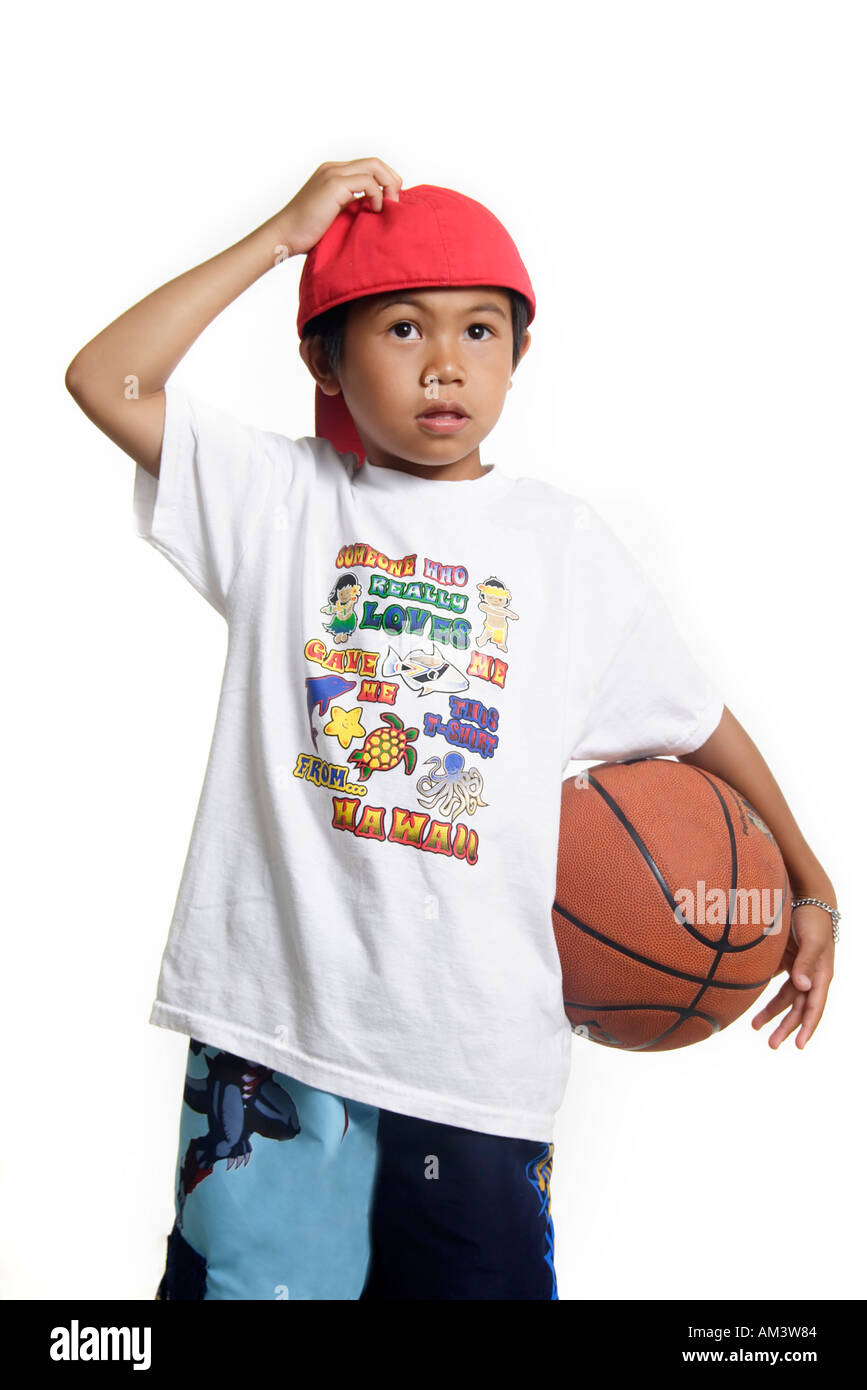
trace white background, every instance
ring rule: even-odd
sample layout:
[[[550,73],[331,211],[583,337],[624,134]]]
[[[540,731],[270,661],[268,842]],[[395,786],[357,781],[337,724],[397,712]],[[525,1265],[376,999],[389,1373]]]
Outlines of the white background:
[[[421,5],[53,4],[7,10],[4,106],[4,621],[8,656],[4,722],[6,1102],[2,1150],[6,1298],[153,1298],[169,1232],[186,1039],[147,1023],[209,748],[225,652],[226,624],[132,528],[133,462],[90,423],[63,388],[65,367],[84,342],[151,290],[230,245],[285,205],[321,162],[378,154],[413,183],[450,185],[490,206],[515,237],[539,298],[532,343],[482,458],[588,497],[650,572],[692,648],[768,761],[807,839],[832,879],[844,916],[828,1008],[811,1042],[772,1049],[746,1016],[709,1042],[662,1055],[621,1054],[575,1039],[570,1083],[557,1123],[552,1198],[560,1298],[863,1298],[863,823],[858,782],[863,721],[865,384],[865,10],[860,4],[768,2]],[[172,379],[248,421],[298,437],[313,432],[313,384],[296,351],[298,258],[271,270],[206,329]]]

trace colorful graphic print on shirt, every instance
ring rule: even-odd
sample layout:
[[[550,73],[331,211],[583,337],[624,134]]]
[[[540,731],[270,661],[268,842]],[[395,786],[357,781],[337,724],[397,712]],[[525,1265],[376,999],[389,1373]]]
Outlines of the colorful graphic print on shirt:
[[[320,607],[324,636],[310,636],[303,653],[317,672],[306,677],[306,703],[312,750],[298,753],[293,776],[332,792],[334,831],[454,858],[473,866],[478,860],[480,831],[467,823],[489,804],[484,798],[485,763],[496,756],[500,735],[496,692],[506,686],[509,663],[496,653],[510,653],[511,624],[519,620],[507,582],[490,570],[473,583],[467,567],[409,555],[393,559],[364,541],[342,546],[335,559],[336,572],[322,584],[326,600]],[[384,776],[408,778],[391,812],[366,800]]]

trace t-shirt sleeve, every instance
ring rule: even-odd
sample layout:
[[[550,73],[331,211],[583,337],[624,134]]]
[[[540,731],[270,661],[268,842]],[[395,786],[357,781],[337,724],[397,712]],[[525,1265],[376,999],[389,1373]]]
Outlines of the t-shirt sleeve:
[[[696,659],[674,621],[666,602],[641,566],[594,513],[590,529],[601,535],[601,545],[590,546],[590,563],[598,568],[596,579],[603,586],[596,606],[601,626],[581,614],[572,631],[579,637],[579,649],[571,653],[573,721],[568,757],[575,760],[597,759],[605,761],[644,756],[677,755],[694,751],[706,741],[718,726],[724,710],[723,696]],[[593,587],[584,582],[584,602],[593,603]],[[580,608],[582,595],[579,588],[576,606]]]
[[[248,543],[269,496],[275,467],[274,451],[264,446],[268,433],[250,425],[171,384],[165,387],[166,409],[158,479],[137,463],[135,473],[133,503],[135,532],[164,554],[223,617],[227,616],[231,591]]]

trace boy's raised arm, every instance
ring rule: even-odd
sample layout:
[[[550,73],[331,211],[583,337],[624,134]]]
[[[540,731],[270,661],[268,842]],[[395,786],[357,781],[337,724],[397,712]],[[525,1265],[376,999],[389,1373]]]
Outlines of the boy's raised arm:
[[[158,477],[165,415],[165,383],[190,347],[216,316],[265,272],[287,256],[306,253],[320,239],[342,207],[358,192],[368,194],[375,209],[381,210],[383,194],[396,198],[402,179],[383,161],[374,158],[321,165],[288,205],[234,245],[158,288],[110,323],[75,355],[67,369],[64,383],[78,405],[101,430],[147,471]]]
[[[102,431],[147,471],[158,477],[165,412],[164,384],[200,333],[235,298],[272,266],[280,253],[276,250],[277,227],[268,221],[228,249],[161,286],[120,315],[79,351],[66,370],[65,385],[82,410]]]

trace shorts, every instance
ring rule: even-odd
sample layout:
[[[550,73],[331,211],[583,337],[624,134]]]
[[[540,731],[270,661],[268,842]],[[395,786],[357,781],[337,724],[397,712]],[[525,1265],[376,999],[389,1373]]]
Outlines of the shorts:
[[[191,1038],[181,1113],[173,1227],[167,1241],[166,1267],[156,1295],[157,1300],[293,1299],[558,1299],[550,1196],[554,1143],[491,1135],[396,1113],[319,1090],[261,1065]]]

